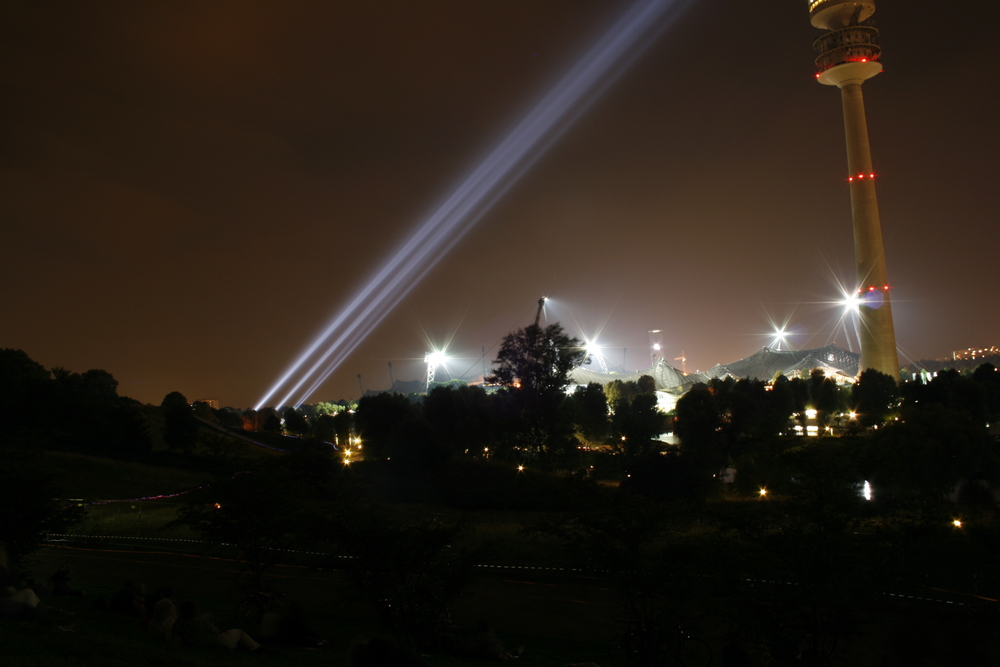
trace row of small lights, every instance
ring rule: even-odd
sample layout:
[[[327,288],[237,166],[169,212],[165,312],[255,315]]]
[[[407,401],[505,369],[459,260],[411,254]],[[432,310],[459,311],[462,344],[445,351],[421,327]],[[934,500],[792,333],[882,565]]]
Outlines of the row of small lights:
[[[869,482],[865,480],[863,495],[865,499],[870,501],[872,498],[871,488]],[[964,522],[960,518],[955,518],[949,523],[956,528],[961,528],[964,526]],[[766,487],[760,487],[758,493],[760,498],[766,498],[769,492]]]

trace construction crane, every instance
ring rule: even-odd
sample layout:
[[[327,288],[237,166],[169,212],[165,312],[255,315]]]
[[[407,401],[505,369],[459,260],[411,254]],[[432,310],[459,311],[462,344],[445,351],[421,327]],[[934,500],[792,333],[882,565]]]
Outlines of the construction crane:
[[[682,374],[686,376],[687,375],[686,368],[686,358],[685,353],[682,349],[680,356],[673,360],[678,360],[682,362]]]

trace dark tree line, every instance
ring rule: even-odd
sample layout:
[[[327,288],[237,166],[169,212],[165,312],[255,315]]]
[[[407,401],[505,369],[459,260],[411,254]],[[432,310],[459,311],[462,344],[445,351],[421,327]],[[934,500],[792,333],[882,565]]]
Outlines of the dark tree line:
[[[419,466],[435,465],[456,456],[530,464],[545,469],[566,469],[581,465],[582,451],[610,447],[626,466],[655,452],[654,439],[667,429],[666,415],[657,408],[654,378],[645,375],[636,382],[613,381],[606,388],[594,383],[567,394],[570,369],[585,362],[586,354],[578,340],[565,334],[559,323],[543,327],[532,325],[513,332],[504,339],[486,388],[455,383],[434,386],[426,396],[383,394],[361,397],[354,411],[340,410],[332,416],[314,406],[283,409],[284,423],[279,427],[273,407],[243,414],[247,427],[261,430],[278,429],[324,441],[346,443],[349,432],[361,439],[366,460],[391,460]]]
[[[58,449],[131,460],[141,460],[150,454],[151,442],[144,407],[139,402],[117,395],[118,383],[110,373],[95,368],[80,374],[61,368],[46,369],[20,350],[0,349],[0,435],[4,444]]]
[[[968,376],[945,370],[927,383],[917,380],[896,384],[892,378],[872,370],[864,371],[856,384],[842,388],[816,370],[807,378],[777,378],[771,385],[749,380],[717,380],[688,392],[677,404],[675,431],[682,441],[681,456],[689,462],[689,473],[706,484],[725,467],[732,466],[738,470],[736,488],[748,493],[761,485],[787,489],[792,479],[802,480],[801,463],[817,447],[848,461],[856,482],[867,480],[891,496],[910,499],[920,496],[937,501],[961,486],[989,499],[987,491],[977,492],[1000,480],[996,440],[989,435],[988,425],[1000,423],[1000,372],[987,363]],[[806,420],[789,421],[789,415],[804,416],[808,410],[815,410],[818,438],[801,438],[794,429]]]

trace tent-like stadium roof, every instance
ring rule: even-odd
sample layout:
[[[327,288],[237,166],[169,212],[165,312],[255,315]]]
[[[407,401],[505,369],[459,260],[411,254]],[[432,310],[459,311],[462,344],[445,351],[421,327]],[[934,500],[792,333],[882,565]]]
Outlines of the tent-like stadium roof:
[[[652,368],[623,374],[603,373],[577,367],[570,372],[570,383],[583,385],[593,382],[604,385],[617,379],[624,381],[637,381],[642,375],[650,375],[655,379],[657,390],[678,393],[686,392],[695,383],[706,383],[709,379],[731,377],[738,379],[746,378],[769,381],[778,373],[788,376],[796,375],[802,371],[808,372],[815,368],[822,368],[828,376],[838,374],[853,378],[859,373],[860,355],[831,345],[807,350],[775,350],[765,347],[752,356],[724,365],[719,364],[705,372],[685,374],[668,364],[661,357]]]

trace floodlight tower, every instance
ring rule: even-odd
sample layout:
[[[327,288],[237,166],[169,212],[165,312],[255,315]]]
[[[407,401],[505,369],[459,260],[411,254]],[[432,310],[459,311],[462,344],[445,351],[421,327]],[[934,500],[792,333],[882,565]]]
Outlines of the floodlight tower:
[[[433,351],[433,352],[426,354],[424,360],[427,365],[426,383],[425,388],[425,393],[428,393],[430,389],[430,385],[434,382],[435,373],[437,366],[441,365],[445,360],[445,353],[441,351]]]
[[[834,85],[840,88],[845,126],[854,233],[860,321],[861,370],[872,368],[899,380],[899,368],[891,309],[887,274],[862,92],[862,83],[881,72],[878,30],[870,24],[870,18],[875,11],[875,0],[808,0],[812,26],[828,31],[814,41],[814,47],[819,54],[815,61],[817,81],[825,85]]]
[[[536,312],[536,316],[534,322],[534,326],[537,327],[540,325],[540,319],[547,297],[542,296],[538,301],[538,308]]]
[[[658,358],[660,358],[663,346],[663,334],[662,330],[648,330],[648,335],[650,344],[651,366],[655,366]]]

